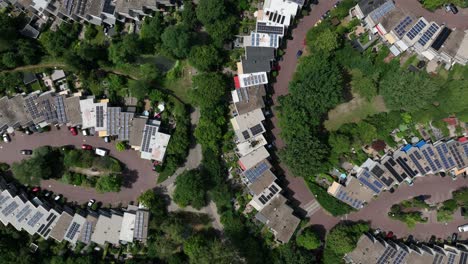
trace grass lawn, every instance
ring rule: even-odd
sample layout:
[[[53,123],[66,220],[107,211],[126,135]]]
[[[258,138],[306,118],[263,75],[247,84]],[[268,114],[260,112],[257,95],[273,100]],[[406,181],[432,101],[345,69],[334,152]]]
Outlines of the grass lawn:
[[[171,70],[167,72],[167,75],[164,82],[163,87],[171,91],[179,98],[185,103],[190,103],[190,99],[188,95],[190,89],[192,84],[192,79],[191,68],[187,61],[177,61],[174,66]]]
[[[31,89],[34,91],[38,91],[42,90],[42,88],[39,82],[40,81],[37,81],[31,84]]]
[[[328,119],[324,123],[326,130],[333,131],[339,129],[340,126],[347,123],[355,123],[367,117],[378,113],[387,111],[383,98],[379,96],[374,97],[371,102],[370,102],[360,96],[356,96],[350,101],[339,105],[328,113]]]

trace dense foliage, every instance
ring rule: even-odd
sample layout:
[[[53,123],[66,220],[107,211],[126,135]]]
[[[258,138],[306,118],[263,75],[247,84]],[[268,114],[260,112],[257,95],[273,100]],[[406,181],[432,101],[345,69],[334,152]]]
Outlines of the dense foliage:
[[[313,250],[319,248],[321,245],[321,240],[319,236],[316,232],[309,228],[302,230],[302,232],[296,237],[296,241],[297,245],[304,248],[308,250]]]
[[[341,263],[344,254],[351,252],[355,248],[358,241],[361,235],[369,230],[369,225],[365,223],[355,223],[351,224],[339,224],[330,230],[330,231],[326,237],[326,239],[323,257],[323,264],[332,264]]]
[[[185,172],[178,176],[175,183],[176,185],[173,196],[174,202],[183,207],[190,205],[198,210],[206,204],[205,193],[205,189],[204,176],[197,170],[191,170]]]

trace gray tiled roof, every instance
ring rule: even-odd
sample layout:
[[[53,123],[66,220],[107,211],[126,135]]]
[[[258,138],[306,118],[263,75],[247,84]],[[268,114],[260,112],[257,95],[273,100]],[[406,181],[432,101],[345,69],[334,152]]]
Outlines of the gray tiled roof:
[[[248,46],[250,47],[246,47],[246,54],[245,58],[242,58],[242,63],[243,73],[245,74],[259,72],[269,72],[271,69],[271,63],[275,58],[275,48],[265,47],[252,47]]]
[[[389,0],[361,0],[358,4],[360,8],[364,15],[365,16],[366,16]]]

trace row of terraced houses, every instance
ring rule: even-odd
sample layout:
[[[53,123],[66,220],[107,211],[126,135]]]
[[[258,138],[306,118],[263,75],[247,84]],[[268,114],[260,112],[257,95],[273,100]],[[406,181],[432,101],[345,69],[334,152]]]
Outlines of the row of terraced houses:
[[[293,209],[288,205],[288,201],[282,194],[283,190],[278,183],[271,164],[268,148],[271,147],[264,135],[266,131],[264,123],[269,110],[265,110],[265,98],[270,74],[276,54],[276,49],[280,46],[281,42],[293,20],[304,4],[305,0],[266,0],[263,4],[263,8],[255,12],[257,20],[255,30],[248,35],[240,37],[237,42],[241,46],[245,48],[245,53],[237,64],[237,74],[234,78],[235,90],[232,91],[232,116],[231,123],[235,133],[237,147],[236,152],[239,159],[238,164],[242,171],[242,178],[252,198],[247,207],[257,212],[254,218],[269,227],[278,242],[287,243],[294,233],[301,220],[293,214]]]
[[[59,242],[67,241],[73,245],[79,242],[86,244],[94,243],[103,246],[107,243],[114,245],[124,244],[137,242],[146,243],[148,231],[149,213],[144,207],[129,205],[126,209],[120,210],[99,210],[99,214],[93,211],[86,212],[82,210],[78,213],[69,207],[50,203],[37,197],[29,199],[27,194],[17,190],[14,186],[7,184],[3,177],[0,177],[0,220],[5,226],[10,225],[19,231],[25,231],[31,235],[38,235],[45,239],[51,238]]]

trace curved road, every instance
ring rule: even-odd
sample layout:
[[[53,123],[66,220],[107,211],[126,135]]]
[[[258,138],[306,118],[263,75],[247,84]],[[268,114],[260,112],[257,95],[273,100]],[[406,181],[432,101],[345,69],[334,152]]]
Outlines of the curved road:
[[[361,220],[371,221],[373,227],[379,227],[384,230],[392,230],[396,235],[401,236],[412,234],[417,238],[423,239],[433,234],[437,236],[444,237],[456,231],[456,227],[465,221],[458,216],[446,226],[433,221],[433,215],[429,224],[418,224],[413,230],[409,230],[403,223],[389,219],[386,214],[391,205],[408,198],[421,194],[431,194],[435,200],[448,199],[451,191],[458,187],[467,185],[466,180],[460,179],[453,181],[448,177],[441,179],[434,176],[430,176],[417,180],[413,187],[401,186],[394,194],[384,193],[365,208],[342,219],[330,216],[316,204],[316,200],[306,185],[303,179],[294,177],[284,165],[280,164],[288,183],[288,187],[292,192],[294,197],[300,204],[302,208],[310,209],[310,224],[315,225],[320,225],[328,230],[342,220]],[[278,104],[278,97],[288,94],[288,85],[294,74],[297,62],[296,52],[303,49],[303,41],[308,30],[319,21],[322,14],[331,9],[335,1],[323,0],[317,5],[312,5],[312,10],[309,15],[303,18],[292,32],[292,40],[288,40],[283,60],[278,63],[281,69],[273,86],[274,90],[273,99],[274,104]],[[418,16],[424,16],[441,24],[444,23],[451,27],[462,29],[468,28],[468,9],[462,10],[456,15],[446,13],[442,10],[430,12],[422,8],[416,0],[395,0],[397,6]],[[283,148],[285,145],[281,138],[275,111],[273,108],[274,115],[271,119],[273,126],[272,132],[278,149]]]
[[[135,201],[140,194],[148,189],[156,187],[156,174],[152,169],[151,162],[139,158],[139,153],[133,150],[127,150],[123,152],[119,152],[115,150],[115,142],[105,143],[103,139],[96,136],[89,136],[85,137],[80,134],[77,136],[72,136],[65,126],[58,131],[54,126],[50,132],[39,133],[35,133],[29,136],[16,131],[11,143],[0,143],[0,161],[10,163],[16,162],[27,157],[20,154],[20,150],[25,149],[34,149],[41,146],[47,145],[54,146],[73,145],[80,149],[82,144],[88,144],[97,147],[105,148],[110,150],[110,155],[118,159],[125,164],[127,168],[124,173],[124,186],[120,192],[116,193],[106,193],[102,194],[98,193],[92,188],[76,187],[53,180],[41,181],[41,187],[63,195],[70,200],[83,203],[93,198],[101,202],[106,205],[109,204],[116,205],[120,203],[125,204],[131,201]]]

